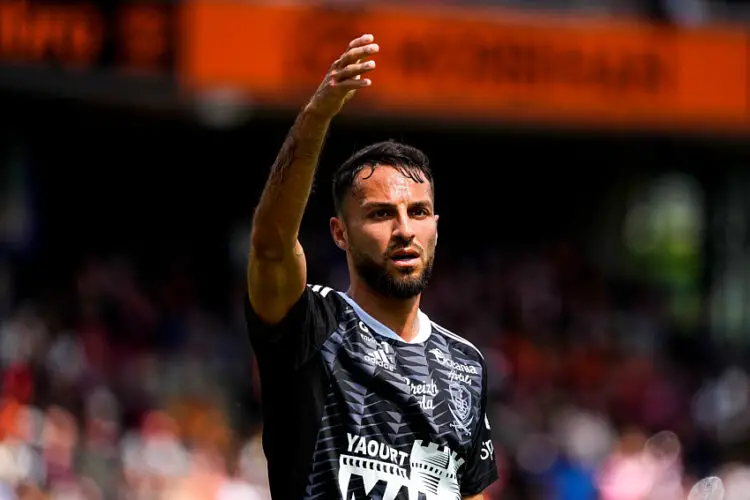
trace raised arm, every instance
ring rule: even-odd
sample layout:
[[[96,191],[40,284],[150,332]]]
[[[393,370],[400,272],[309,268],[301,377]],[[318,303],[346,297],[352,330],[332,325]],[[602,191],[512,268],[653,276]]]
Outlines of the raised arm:
[[[309,102],[300,113],[285,140],[273,166],[254,215],[247,280],[251,305],[258,316],[269,324],[279,323],[302,294],[306,281],[306,263],[303,250],[298,240],[300,225],[309,196],[317,163],[331,120],[358,89],[369,86],[371,81],[360,76],[375,68],[375,61],[362,61],[379,51],[372,35],[363,35],[350,43],[346,51],[334,62],[325,78]]]

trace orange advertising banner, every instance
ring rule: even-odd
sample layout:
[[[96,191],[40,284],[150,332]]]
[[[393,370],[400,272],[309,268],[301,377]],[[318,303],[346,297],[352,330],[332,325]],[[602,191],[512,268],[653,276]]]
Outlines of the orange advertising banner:
[[[496,10],[367,6],[270,5],[220,0],[187,0],[183,13],[181,54],[178,66],[183,83],[193,91],[234,85],[248,92],[257,102],[276,107],[300,107],[312,93],[334,59],[344,50],[348,41],[362,33],[373,33],[381,48],[371,88],[361,92],[347,108],[385,115],[477,121],[512,120],[586,124],[599,126],[720,129],[733,130],[750,128],[749,36],[738,30],[683,30],[616,21],[551,19],[506,13]]]

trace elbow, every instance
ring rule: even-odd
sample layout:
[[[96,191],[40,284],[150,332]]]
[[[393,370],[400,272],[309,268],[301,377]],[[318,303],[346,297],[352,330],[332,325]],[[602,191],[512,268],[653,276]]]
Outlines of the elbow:
[[[254,225],[250,238],[250,253],[251,259],[266,261],[279,261],[283,260],[291,253],[295,246],[297,237],[287,238],[278,231],[268,230]]]
[[[258,207],[254,215],[250,235],[250,248],[251,258],[262,260],[276,261],[285,259],[292,254],[298,243],[298,228],[288,223],[279,211],[268,210],[268,207]]]
[[[251,259],[260,260],[281,260],[283,254],[282,245],[279,238],[270,237],[258,231],[253,231],[251,234],[250,245],[250,255]]]

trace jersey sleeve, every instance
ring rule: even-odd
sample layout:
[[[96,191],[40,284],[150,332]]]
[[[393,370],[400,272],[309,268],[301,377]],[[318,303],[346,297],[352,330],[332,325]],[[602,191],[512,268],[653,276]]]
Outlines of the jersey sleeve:
[[[329,288],[318,285],[312,286],[308,285],[300,297],[280,323],[270,325],[264,322],[253,309],[247,294],[245,302],[245,314],[249,338],[258,360],[259,365],[273,364],[279,368],[298,368],[314,355],[335,329],[337,324],[334,298],[336,292]]]
[[[469,496],[476,495],[482,492],[499,478],[491,435],[491,428],[486,414],[487,404],[487,371],[485,366],[482,379],[482,393],[479,414],[479,421],[475,427],[475,434],[472,441],[472,446],[466,460],[466,469],[461,482],[461,496]]]

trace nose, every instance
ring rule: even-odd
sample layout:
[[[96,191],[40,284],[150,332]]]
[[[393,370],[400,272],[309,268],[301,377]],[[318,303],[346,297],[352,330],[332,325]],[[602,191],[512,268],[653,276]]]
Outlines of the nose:
[[[399,215],[394,221],[395,226],[394,229],[394,236],[408,243],[416,236],[412,227],[412,222],[406,211],[399,211]]]

